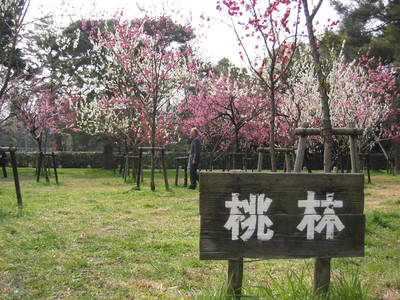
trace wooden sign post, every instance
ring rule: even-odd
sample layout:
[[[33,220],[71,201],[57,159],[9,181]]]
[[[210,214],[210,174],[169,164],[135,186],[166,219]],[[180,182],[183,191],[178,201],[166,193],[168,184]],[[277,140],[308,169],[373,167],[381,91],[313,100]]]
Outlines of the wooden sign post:
[[[20,185],[17,167],[16,153],[17,149],[14,147],[0,147],[0,154],[8,152],[10,153],[11,163],[12,168],[13,172],[14,181],[17,199],[17,203],[19,208],[22,208],[22,198]]]
[[[178,184],[179,176],[179,169],[180,165],[183,169],[184,171],[184,187],[187,187],[188,181],[188,175],[187,173],[188,169],[187,164],[188,166],[188,156],[184,156],[180,157],[176,157],[175,160],[176,167],[175,178],[175,186],[179,185]]]
[[[40,152],[38,155],[37,163],[36,178],[36,182],[40,182],[41,172],[43,170],[46,180],[46,182],[50,182],[49,177],[50,170],[49,169],[49,164],[53,165],[54,174],[55,178],[57,184],[59,184],[57,169],[56,155],[53,151],[51,154],[47,153]],[[49,163],[48,159],[51,159],[51,162]]]
[[[200,173],[200,209],[201,221],[200,244],[200,259],[209,260],[229,260],[228,275],[230,286],[236,295],[240,295],[243,266],[243,258],[304,258],[317,257],[322,259],[333,257],[351,257],[364,255],[364,242],[365,218],[363,214],[364,198],[364,178],[362,174],[312,174],[290,173],[211,173]]]

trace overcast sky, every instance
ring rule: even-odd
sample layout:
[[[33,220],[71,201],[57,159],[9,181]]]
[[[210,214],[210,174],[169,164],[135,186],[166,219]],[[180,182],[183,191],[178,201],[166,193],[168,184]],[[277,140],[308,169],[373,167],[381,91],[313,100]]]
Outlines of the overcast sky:
[[[201,42],[199,46],[203,57],[213,62],[216,62],[223,57],[227,57],[237,65],[243,65],[239,57],[236,39],[231,29],[226,25],[216,20],[223,18],[224,14],[216,10],[216,0],[111,0],[31,0],[31,4],[29,9],[27,18],[30,19],[49,13],[53,14],[58,22],[64,24],[68,24],[72,21],[84,18],[97,17],[101,16],[105,18],[110,17],[117,11],[122,10],[126,17],[136,17],[140,16],[140,7],[149,9],[157,14],[157,11],[162,11],[162,6],[168,11],[173,9],[172,15],[179,14],[178,19],[190,19],[197,32],[201,37]],[[326,0],[319,13],[319,19],[324,20],[329,18],[332,20],[338,18],[333,8],[329,7],[329,0]],[[200,18],[201,14],[211,17],[211,21],[207,22]]]

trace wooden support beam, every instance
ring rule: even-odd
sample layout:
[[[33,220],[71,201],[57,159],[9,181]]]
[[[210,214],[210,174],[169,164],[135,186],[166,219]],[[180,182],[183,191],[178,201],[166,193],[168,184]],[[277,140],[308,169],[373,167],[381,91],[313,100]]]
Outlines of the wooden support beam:
[[[20,186],[18,172],[17,167],[16,154],[15,156],[16,149],[14,148],[8,148],[12,150],[7,150],[10,151],[11,163],[13,171],[14,182],[15,186],[17,199],[17,203],[19,208],[22,208],[22,198]]]
[[[184,170],[184,185],[186,188],[187,184],[187,162],[188,158],[187,156],[183,156],[181,157],[176,157],[175,160],[176,167],[175,178],[175,183],[176,187],[178,185],[179,177],[179,170],[180,164]]]
[[[240,299],[241,292],[243,279],[243,259],[240,259],[236,260],[228,260],[228,275],[227,273],[228,288],[229,292],[234,294],[232,295],[235,299]]]
[[[37,161],[36,178],[36,182],[39,182],[40,181],[41,171],[43,163],[42,161],[43,159],[43,153],[41,152],[39,152]]]
[[[263,158],[263,152],[261,151],[259,151],[258,154],[257,170],[259,172],[263,171],[262,170]]]
[[[285,162],[286,172],[290,173],[291,171],[292,173],[292,170],[291,157],[289,152],[285,152],[284,154],[285,158]]]
[[[53,151],[52,153],[51,156],[52,154],[53,165],[54,173],[57,185],[58,184],[59,184],[57,169],[56,160],[56,156]]]
[[[139,154],[138,171],[137,184],[137,188],[140,189],[140,183],[142,176],[143,178],[142,171],[142,157],[143,151],[140,147],[139,150]]]
[[[16,147],[0,147],[0,152],[16,152],[17,148],[16,150]]]
[[[294,166],[294,172],[301,172],[304,160],[304,158],[306,147],[306,142],[307,136],[302,135],[300,138],[296,155],[296,158]]]
[[[140,147],[137,149],[144,151],[150,151],[154,149],[155,150],[165,150],[165,148],[161,147]]]
[[[296,150],[293,148],[275,148],[274,151],[277,152],[292,152]],[[270,152],[271,150],[271,148],[269,147],[261,147],[256,150],[260,153],[261,152]]]
[[[317,258],[315,259],[314,270],[314,282],[313,289],[314,295],[321,294],[325,294],[328,292],[330,281],[331,262],[331,258]]]
[[[362,135],[363,131],[362,129],[354,128],[332,128],[333,134],[334,135],[348,136],[351,135]],[[314,136],[319,135],[323,136],[322,128],[296,128],[295,131],[295,135],[306,136]]]
[[[162,148],[161,153],[161,157],[163,173],[165,185],[166,190],[169,191],[169,187],[167,171],[166,167],[165,156],[165,150],[166,149]]]
[[[359,165],[357,151],[357,138],[355,135],[351,135],[350,138],[350,149],[351,165],[351,169],[352,173],[358,173],[359,171]]]

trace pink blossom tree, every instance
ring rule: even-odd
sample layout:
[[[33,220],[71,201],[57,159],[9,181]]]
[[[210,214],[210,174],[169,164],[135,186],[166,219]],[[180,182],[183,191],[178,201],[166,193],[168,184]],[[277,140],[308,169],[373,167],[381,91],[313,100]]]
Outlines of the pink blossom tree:
[[[102,51],[107,58],[108,69],[105,78],[110,78],[107,85],[99,87],[106,92],[100,97],[82,99],[88,108],[94,100],[100,114],[105,113],[106,117],[115,120],[123,113],[125,117],[123,122],[124,131],[140,128],[139,132],[143,135],[142,139],[148,142],[153,149],[151,153],[151,189],[155,190],[154,179],[155,156],[154,147],[162,145],[173,135],[175,127],[168,109],[172,101],[177,101],[184,83],[190,74],[191,49],[188,42],[193,38],[191,26],[175,24],[169,17],[163,16],[153,19],[147,16],[141,19],[130,21],[122,21],[119,17],[110,22],[99,23],[97,27],[91,24],[90,38],[93,44],[94,51]],[[95,119],[100,120],[103,118],[96,115]],[[84,29],[86,24],[82,23]],[[98,86],[98,82],[93,84]],[[83,88],[88,89],[87,85]]]
[[[32,137],[37,142],[39,152],[46,151],[47,140],[50,133],[60,133],[65,129],[70,127],[69,123],[69,107],[67,101],[61,98],[58,93],[57,87],[49,83],[44,83],[35,76],[29,80],[22,78],[17,78],[13,81],[19,80],[19,82],[12,82],[6,97],[10,105],[10,109],[13,116],[18,122]]]
[[[268,109],[265,91],[259,86],[258,81],[253,80],[248,76],[233,76],[229,71],[228,74],[221,73],[220,75],[213,73],[208,74],[208,76],[199,81],[195,89],[188,97],[188,101],[182,103],[179,108],[181,117],[180,124],[181,130],[187,134],[191,127],[197,127],[203,134],[203,142],[209,141],[214,144],[213,149],[218,146],[222,148],[230,147],[235,152],[240,152],[250,140],[259,142],[261,139],[259,134],[266,131],[259,131],[263,125],[262,118],[268,117],[269,110]],[[258,135],[253,134],[257,131]]]
[[[293,59],[298,45],[298,34],[301,6],[301,1],[270,1],[266,2],[250,0],[244,1],[217,1],[217,9],[226,11],[232,18],[232,27],[236,35],[241,48],[240,55],[247,63],[249,68],[262,85],[267,93],[269,102],[265,104],[270,106],[269,125],[269,145],[271,148],[271,160],[272,170],[276,172],[276,161],[275,157],[276,135],[277,102],[279,91],[282,87],[282,80],[286,75]]]

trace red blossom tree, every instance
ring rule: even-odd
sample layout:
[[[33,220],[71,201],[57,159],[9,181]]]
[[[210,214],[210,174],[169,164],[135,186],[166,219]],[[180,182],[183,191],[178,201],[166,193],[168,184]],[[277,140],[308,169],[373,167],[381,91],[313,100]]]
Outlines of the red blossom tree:
[[[249,141],[258,142],[267,138],[261,135],[267,130],[259,130],[266,125],[263,119],[267,118],[270,112],[268,109],[265,91],[259,85],[258,81],[253,80],[248,76],[242,76],[232,75],[229,71],[228,74],[221,73],[220,75],[211,72],[207,77],[199,81],[196,87],[188,96],[188,101],[182,103],[179,108],[181,117],[180,124],[181,130],[188,135],[191,127],[196,127],[203,133],[202,137],[204,143],[210,142],[212,144],[209,150],[214,150],[218,146],[223,149],[228,147],[235,152],[239,152],[247,145]]]

